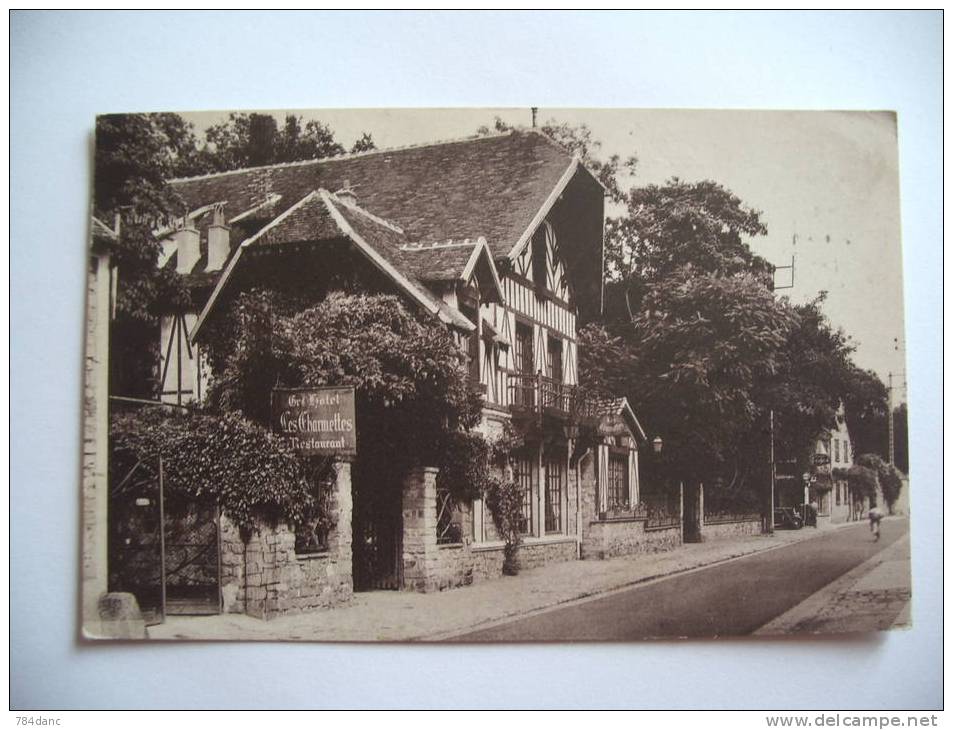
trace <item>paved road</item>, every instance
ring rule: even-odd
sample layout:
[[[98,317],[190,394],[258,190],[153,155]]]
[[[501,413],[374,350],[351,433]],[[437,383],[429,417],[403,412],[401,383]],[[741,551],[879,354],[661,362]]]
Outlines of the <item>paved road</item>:
[[[867,560],[906,534],[909,523],[904,519],[884,521],[880,542],[874,543],[866,524],[842,528],[799,543],[746,557],[719,565],[576,603],[455,637],[454,642],[511,641],[616,641],[670,637],[707,637],[749,634],[807,598],[851,569]]]

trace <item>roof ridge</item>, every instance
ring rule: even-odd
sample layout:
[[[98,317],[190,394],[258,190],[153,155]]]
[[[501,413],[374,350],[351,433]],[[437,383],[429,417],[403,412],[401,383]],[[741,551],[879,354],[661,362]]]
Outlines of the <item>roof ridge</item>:
[[[238,248],[247,248],[257,241],[266,233],[275,228],[286,219],[296,212],[306,203],[310,200],[316,197],[320,197],[319,191],[312,190],[299,200],[273,219],[254,234],[240,243]]]
[[[513,128],[504,132],[485,134],[475,134],[470,136],[403,145],[326,157],[239,168],[197,175],[170,178],[167,182],[172,183],[184,182],[226,176],[240,173],[273,169],[281,169],[337,161],[342,161],[401,151],[454,144],[505,137],[520,133],[524,133],[531,130]],[[560,147],[563,152],[568,154],[566,150]]]
[[[348,209],[361,214],[373,221],[397,233],[403,235],[404,231],[401,227],[394,223],[371,213],[366,209],[355,203],[342,198],[335,193],[328,191],[328,195],[337,203]]]
[[[451,238],[445,242],[435,241],[431,243],[416,242],[412,242],[400,245],[399,248],[404,251],[427,251],[437,249],[443,249],[457,247],[466,247],[471,248],[486,243],[485,237],[481,236],[472,239],[470,238],[455,241]]]

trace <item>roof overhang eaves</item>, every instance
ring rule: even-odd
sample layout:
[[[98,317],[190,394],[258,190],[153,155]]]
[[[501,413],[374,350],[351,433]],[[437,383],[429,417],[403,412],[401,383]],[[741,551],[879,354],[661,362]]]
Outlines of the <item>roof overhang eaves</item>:
[[[439,302],[427,295],[423,289],[414,283],[385,259],[357,233],[335,205],[332,193],[321,188],[318,192],[339,229],[366,255],[369,260],[403,289],[418,303],[433,314],[438,315],[443,320],[444,318],[441,314]]]
[[[242,242],[237,249],[219,278],[213,291],[202,310],[189,336],[190,341],[194,344],[197,340],[198,334],[225,286],[231,277],[243,252],[257,241],[266,233],[275,227],[294,212],[318,194],[312,191],[271,221],[252,236]]]
[[[486,258],[494,290],[499,302],[504,301],[503,287],[498,272],[488,245],[484,237],[480,237],[468,261],[461,274],[460,279],[464,282],[468,282],[473,275],[478,264],[482,256]]]
[[[574,155],[569,165],[515,244],[507,255],[510,260],[514,260],[523,250],[535,231],[544,220],[577,171],[582,166],[579,157]]]
[[[642,440],[647,442],[648,438],[645,431],[642,426],[630,405],[627,398],[623,397],[622,413],[630,418]]]

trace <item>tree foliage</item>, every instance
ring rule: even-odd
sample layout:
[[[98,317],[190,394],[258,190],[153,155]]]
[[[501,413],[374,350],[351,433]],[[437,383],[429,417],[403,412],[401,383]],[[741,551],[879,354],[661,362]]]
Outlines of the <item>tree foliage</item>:
[[[901,476],[897,469],[876,454],[866,453],[858,456],[855,460],[855,464],[872,472],[876,477],[876,483],[879,487],[885,503],[891,511],[899,496],[902,486]],[[874,496],[874,493],[865,492],[866,496]]]
[[[902,403],[893,410],[894,426],[894,441],[895,463],[898,469],[905,474],[909,474],[908,422],[907,403]]]
[[[888,450],[887,409],[887,387],[875,372],[851,366],[847,375],[847,384],[845,390],[845,406],[846,418],[854,453],[875,453],[886,459]]]
[[[873,501],[876,497],[878,482],[877,472],[875,470],[859,464],[854,464],[848,470],[848,486],[851,493],[856,500],[867,498]]]
[[[502,571],[504,575],[516,575],[520,568],[518,553],[522,538],[521,534],[523,489],[518,483],[511,479],[492,477],[487,486],[485,500],[498,534],[504,541],[504,558]]]
[[[295,527],[314,519],[320,508],[297,456],[285,448],[273,434],[236,414],[225,414],[219,417],[197,414],[169,413],[159,408],[113,415],[110,428],[111,453],[110,482],[116,490],[124,476],[140,461],[155,464],[161,455],[163,463],[165,496],[173,512],[193,504],[218,504],[230,519],[245,530],[252,528],[258,518],[273,524],[283,519]],[[330,515],[321,515],[321,520],[330,521]]]
[[[759,399],[764,407],[775,410],[775,438],[781,453],[790,458],[805,457],[811,451],[818,435],[835,427],[838,409],[846,398],[852,364],[850,358],[854,348],[845,334],[831,325],[821,308],[827,294],[823,292],[812,301],[790,308],[794,324],[788,330],[778,358],[779,368],[773,377],[766,380]]]
[[[766,286],[770,285],[772,269],[768,262],[751,251],[746,240],[767,233],[759,212],[744,205],[739,198],[718,183],[708,180],[690,184],[673,177],[664,185],[651,185],[632,189],[626,197],[626,213],[607,221],[605,252],[606,278],[614,284],[610,292],[627,300],[630,315],[635,313],[646,287],[662,281],[687,266],[697,273],[722,277],[750,275],[756,277]]]
[[[459,470],[463,465],[449,463],[462,458],[473,466],[473,440],[463,435],[479,420],[480,400],[469,390],[465,356],[444,325],[409,311],[397,297],[388,295],[350,295],[338,292],[312,304],[265,289],[240,294],[222,317],[211,321],[207,339],[213,378],[209,393],[210,403],[221,412],[236,411],[265,426],[270,420],[269,394],[274,387],[354,386],[357,398],[358,437],[362,469],[378,469],[398,477],[415,464]],[[454,494],[462,499],[482,489],[480,473],[467,467],[462,470],[477,483],[462,480],[454,483]]]
[[[196,154],[194,172],[212,172],[280,163],[335,157],[348,151],[335,137],[329,126],[317,120],[304,121],[301,117],[291,114],[286,115],[282,125],[270,114],[250,113],[232,113],[226,120],[207,129],[205,135],[205,143]],[[351,149],[352,153],[376,149],[371,135],[365,131]]]
[[[664,185],[651,185],[629,191],[625,214],[609,221],[606,242],[607,303],[605,321],[580,333],[580,377],[585,384],[626,395],[650,431],[661,434],[666,444],[664,460],[681,478],[702,478],[711,489],[737,493],[744,488],[755,489],[764,481],[770,417],[773,410],[776,449],[786,457],[805,461],[817,435],[834,426],[838,405],[848,397],[852,369],[850,339],[831,325],[822,312],[824,295],[797,307],[773,294],[770,264],[752,252],[748,241],[767,232],[759,213],[715,181],[689,183],[673,178]]]
[[[188,161],[195,150],[195,139],[190,126],[176,114],[123,114],[97,117],[93,207],[94,215],[110,226],[119,221],[120,235],[111,252],[111,262],[118,273],[115,320],[111,324],[110,391],[124,395],[153,397],[155,388],[155,364],[158,360],[158,316],[164,309],[187,306],[189,297],[180,277],[172,268],[158,269],[160,245],[152,231],[184,212],[184,202],[167,183]]]

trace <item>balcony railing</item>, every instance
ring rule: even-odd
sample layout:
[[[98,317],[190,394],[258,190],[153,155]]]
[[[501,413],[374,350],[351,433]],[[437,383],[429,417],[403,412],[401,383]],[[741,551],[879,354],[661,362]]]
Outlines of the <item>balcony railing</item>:
[[[510,373],[507,379],[508,401],[513,409],[537,413],[554,412],[576,418],[589,418],[601,415],[607,396],[583,388],[579,386],[567,384],[539,374],[530,374]]]

